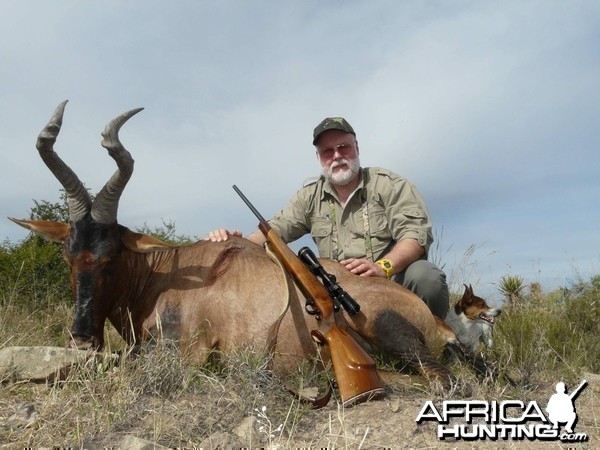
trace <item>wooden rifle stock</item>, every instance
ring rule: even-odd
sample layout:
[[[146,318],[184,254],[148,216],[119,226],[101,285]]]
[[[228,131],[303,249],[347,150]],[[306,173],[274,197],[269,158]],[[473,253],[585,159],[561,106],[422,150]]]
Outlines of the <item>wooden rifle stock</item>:
[[[312,330],[311,335],[321,345],[327,344],[330,351],[333,368],[343,406],[349,406],[366,401],[373,398],[380,398],[384,393],[384,389],[377,373],[374,361],[366,352],[348,333],[336,325],[332,301],[327,290],[318,279],[270,226],[239,189],[234,184],[234,189],[259,220],[259,228],[265,237],[270,248],[294,280],[296,284],[306,297],[311,299],[319,312],[317,318],[319,325],[318,330]]]

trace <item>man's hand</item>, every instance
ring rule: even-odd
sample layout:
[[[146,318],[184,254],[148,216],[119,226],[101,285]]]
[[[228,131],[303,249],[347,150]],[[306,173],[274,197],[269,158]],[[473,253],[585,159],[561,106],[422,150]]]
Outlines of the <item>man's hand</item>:
[[[233,236],[242,237],[242,233],[238,230],[232,230],[230,231],[226,229],[220,229],[209,232],[208,236],[203,239],[207,241],[209,240],[213,242],[220,242],[225,241],[230,237],[228,236]]]
[[[353,274],[362,276],[381,277],[386,278],[386,272],[377,264],[373,262],[368,259],[364,259],[349,258],[339,262],[343,265]]]

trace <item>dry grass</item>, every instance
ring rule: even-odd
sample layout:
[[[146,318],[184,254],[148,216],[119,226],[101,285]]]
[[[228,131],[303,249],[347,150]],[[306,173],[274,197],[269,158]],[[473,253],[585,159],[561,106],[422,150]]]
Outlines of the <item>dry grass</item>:
[[[344,410],[335,400],[323,410],[314,411],[296,401],[282,386],[282,382],[299,387],[324,385],[324,375],[314,371],[310,365],[300,368],[293,379],[279,380],[270,373],[266,356],[252,349],[244,349],[227,357],[216,355],[204,368],[187,365],[172,343],[161,341],[145,348],[133,358],[112,328],[107,326],[107,347],[110,352],[120,351],[119,357],[107,356],[92,363],[83,363],[62,382],[52,385],[0,384],[0,443],[12,448],[57,446],[77,448],[111,448],[123,435],[133,435],[166,446],[191,448],[215,433],[232,431],[250,418],[255,424],[255,433],[240,439],[241,445],[251,448],[373,448],[403,441],[406,447],[435,447],[439,442],[434,435],[415,431],[414,418],[425,400],[441,401],[443,395],[426,384],[389,386],[387,400]],[[452,372],[474,388],[473,398],[501,401],[507,399],[546,401],[559,378],[572,387],[581,381],[583,371],[600,372],[600,336],[597,318],[600,314],[600,300],[597,289],[583,289],[573,299],[536,292],[535,301],[527,302],[527,298],[517,307],[505,309],[496,327],[494,348],[485,353],[501,375],[508,375],[519,383],[514,388],[503,380],[478,379],[470,367],[451,361]],[[11,345],[63,345],[72,314],[69,306],[43,308],[16,306],[6,297],[0,302],[0,347]],[[582,423],[600,438],[600,399],[597,391],[588,388],[577,404]],[[7,419],[22,406],[33,407],[35,414],[30,423],[11,423]]]

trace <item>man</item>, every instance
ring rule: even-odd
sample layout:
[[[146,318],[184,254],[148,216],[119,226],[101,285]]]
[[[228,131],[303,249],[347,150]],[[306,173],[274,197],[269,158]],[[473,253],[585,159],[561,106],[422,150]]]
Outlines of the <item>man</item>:
[[[320,257],[336,259],[354,274],[362,276],[374,276],[391,278],[414,292],[425,301],[435,315],[445,318],[448,309],[449,297],[445,274],[438,268],[427,260],[428,250],[433,240],[429,216],[426,205],[415,187],[405,179],[383,168],[360,168],[359,148],[354,129],[343,117],[325,118],[313,131],[313,141],[317,157],[322,169],[321,177],[298,191],[284,210],[268,222],[286,243],[293,241],[310,232],[318,248]],[[238,230],[230,231],[222,229],[209,233],[208,239],[214,242],[226,240],[229,235],[243,236]],[[248,239],[261,245],[266,241],[263,234],[258,230],[249,235]]]

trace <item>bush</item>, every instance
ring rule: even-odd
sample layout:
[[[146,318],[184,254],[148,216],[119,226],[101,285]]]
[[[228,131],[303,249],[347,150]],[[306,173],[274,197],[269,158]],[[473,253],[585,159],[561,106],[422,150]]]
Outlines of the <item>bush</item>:
[[[518,306],[508,304],[496,326],[495,332],[494,347],[490,352],[504,366],[518,372],[517,377],[526,384],[534,384],[544,379],[555,379],[559,376],[576,378],[582,370],[600,373],[600,323],[597,319],[600,313],[600,289],[597,285],[595,276],[590,282],[578,282],[577,289],[563,289],[545,296],[545,301],[523,302]]]
[[[68,300],[71,294],[68,268],[62,256],[59,244],[46,242],[36,236],[30,236],[19,244],[15,245],[5,242],[0,249],[0,290],[5,296],[4,303],[10,299],[12,303],[26,303],[39,306],[47,306]]]
[[[69,300],[71,293],[68,268],[63,258],[60,244],[46,241],[39,236],[32,234],[15,245],[5,240],[0,247],[0,292],[4,295],[0,299],[4,302],[45,306],[52,305]],[[46,201],[34,201],[34,207],[30,210],[29,219],[34,220],[50,220],[64,222],[68,221],[68,208],[66,202],[66,197],[63,193],[61,202],[54,203]]]
[[[189,237],[189,236],[177,234],[175,224],[173,221],[165,221],[163,218],[161,226],[149,227],[146,223],[140,228],[136,228],[135,231],[160,239],[170,244],[177,245],[183,245],[190,244],[199,239]]]

